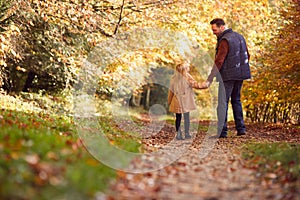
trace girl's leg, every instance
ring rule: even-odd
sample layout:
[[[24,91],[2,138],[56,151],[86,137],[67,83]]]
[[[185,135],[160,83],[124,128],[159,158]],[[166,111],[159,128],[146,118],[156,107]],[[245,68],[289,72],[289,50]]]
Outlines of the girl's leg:
[[[180,131],[180,127],[182,115],[181,113],[176,113],[176,119],[175,124],[176,132]]]
[[[180,127],[182,115],[181,113],[176,113],[176,116],[175,125],[177,136],[176,134],[176,139],[181,140],[182,140],[182,135]]]
[[[189,134],[190,124],[190,117],[189,112],[185,113],[184,114],[184,122],[185,134],[185,138],[187,139],[191,138],[191,135]]]

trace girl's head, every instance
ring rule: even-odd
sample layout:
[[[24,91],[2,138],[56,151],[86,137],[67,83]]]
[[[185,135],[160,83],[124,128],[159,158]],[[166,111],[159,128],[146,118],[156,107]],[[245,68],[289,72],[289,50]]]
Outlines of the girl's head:
[[[189,64],[188,62],[181,62],[177,64],[176,67],[176,71],[181,74],[184,75],[189,72],[190,69]]]

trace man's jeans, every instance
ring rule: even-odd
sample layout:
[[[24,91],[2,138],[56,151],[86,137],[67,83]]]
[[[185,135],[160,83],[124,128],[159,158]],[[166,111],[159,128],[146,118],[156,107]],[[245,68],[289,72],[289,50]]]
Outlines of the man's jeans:
[[[231,101],[233,112],[236,129],[238,133],[243,132],[245,132],[245,128],[243,116],[242,106],[240,98],[240,94],[243,82],[242,80],[236,80],[232,81],[226,81],[222,82],[222,81],[219,82],[218,101],[217,113],[218,115],[218,134],[222,136],[226,136],[228,128],[227,127],[227,123],[228,107],[229,99],[231,99]]]

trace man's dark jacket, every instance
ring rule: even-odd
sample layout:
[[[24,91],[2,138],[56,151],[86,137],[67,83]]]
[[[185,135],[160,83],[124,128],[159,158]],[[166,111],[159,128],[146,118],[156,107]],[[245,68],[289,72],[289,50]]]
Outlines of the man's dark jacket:
[[[220,74],[222,78],[222,81],[235,80],[243,80],[251,78],[248,53],[246,44],[245,40],[243,36],[236,32],[232,31],[232,29],[226,29],[218,38],[218,40],[216,50],[216,56],[218,52],[218,47],[221,41],[223,40],[227,40],[229,46],[229,50],[225,60],[220,70]],[[220,80],[220,77],[217,76],[217,80]]]

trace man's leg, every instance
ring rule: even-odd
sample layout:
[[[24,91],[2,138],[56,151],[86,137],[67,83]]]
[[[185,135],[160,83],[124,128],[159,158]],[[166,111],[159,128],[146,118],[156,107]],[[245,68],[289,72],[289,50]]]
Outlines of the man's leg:
[[[229,98],[231,95],[232,90],[234,81],[224,81],[226,82],[221,82],[219,83],[218,98],[218,105],[217,109],[218,121],[218,135],[221,137],[226,137],[228,128],[227,127],[227,120],[228,106]]]
[[[190,124],[190,117],[189,112],[185,112],[187,113],[184,113],[184,124],[185,134],[185,138],[187,139],[191,138],[191,135],[189,134]]]
[[[243,82],[244,81],[235,81],[232,92],[231,97],[231,101],[233,112],[235,123],[236,129],[238,133],[238,135],[242,135],[244,134],[246,130],[244,122],[243,115],[242,104],[240,99],[241,95],[240,95]]]

